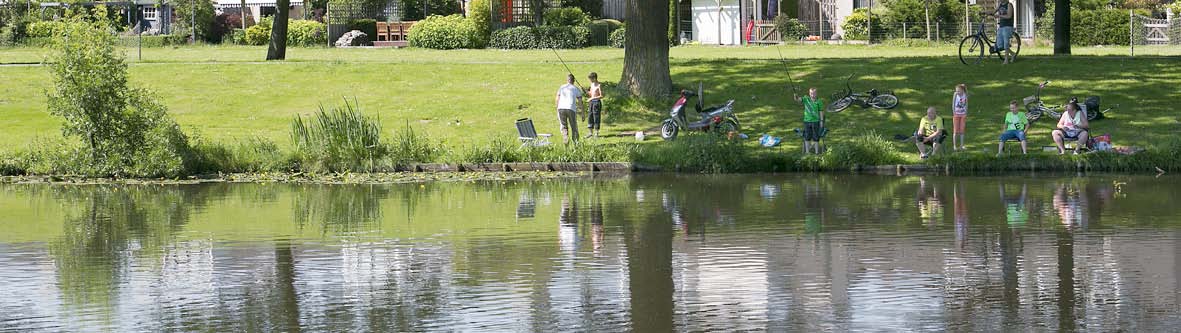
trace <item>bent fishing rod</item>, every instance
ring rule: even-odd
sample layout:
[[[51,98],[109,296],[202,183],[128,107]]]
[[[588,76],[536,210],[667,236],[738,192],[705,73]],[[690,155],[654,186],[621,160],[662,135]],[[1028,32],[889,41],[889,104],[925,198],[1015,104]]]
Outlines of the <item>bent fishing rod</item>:
[[[789,80],[789,84],[790,84],[794,95],[799,96],[798,91],[793,79],[791,77],[789,68],[786,61],[782,55],[781,48],[777,45],[776,47],[779,57],[784,68],[786,74]]]

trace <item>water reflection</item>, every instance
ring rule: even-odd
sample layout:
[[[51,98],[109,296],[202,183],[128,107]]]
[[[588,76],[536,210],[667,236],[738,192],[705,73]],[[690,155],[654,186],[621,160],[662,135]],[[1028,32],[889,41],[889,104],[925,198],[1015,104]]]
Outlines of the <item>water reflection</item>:
[[[1177,178],[1104,177],[1074,178],[1025,178],[873,177],[825,175],[716,177],[659,175],[615,179],[351,186],[303,185],[124,186],[55,187],[28,185],[0,185],[0,229],[0,286],[0,328],[21,331],[412,331],[425,330],[496,331],[697,331],[706,330],[852,331],[1170,330],[1181,323],[1181,224],[1181,208],[1167,204],[1178,196]]]

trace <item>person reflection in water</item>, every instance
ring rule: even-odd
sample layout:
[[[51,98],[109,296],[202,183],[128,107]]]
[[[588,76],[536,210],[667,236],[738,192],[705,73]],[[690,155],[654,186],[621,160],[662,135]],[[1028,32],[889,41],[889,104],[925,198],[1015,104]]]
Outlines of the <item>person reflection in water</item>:
[[[602,204],[599,198],[597,198],[592,204],[590,208],[590,220],[592,232],[591,237],[594,255],[597,256],[601,254],[601,250],[603,243],[604,236],[603,215]]]
[[[964,193],[964,184],[961,182],[957,182],[954,186],[953,192],[955,228],[956,243],[960,249],[964,249],[966,246],[967,233],[969,220],[966,198]]]
[[[919,187],[917,199],[917,203],[921,220],[926,222],[929,227],[934,227],[943,216],[944,212],[944,208],[942,204],[938,189],[934,184],[929,184],[925,177],[919,177]]]
[[[1077,227],[1085,228],[1088,223],[1088,216],[1085,210],[1087,206],[1087,198],[1077,186],[1071,184],[1063,183],[1056,190],[1053,197],[1053,205],[1059,216],[1061,222],[1064,226],[1072,228]]]
[[[804,231],[808,234],[818,234],[823,231],[824,217],[823,200],[823,192],[818,180],[813,179],[811,182],[805,182],[804,187],[804,194],[803,198],[804,206]]]
[[[1027,185],[1022,183],[1019,195],[1015,197],[1007,195],[1005,188],[1005,184],[1003,182],[998,185],[1001,199],[1005,209],[1006,219],[1007,223],[1011,228],[1015,228],[1023,226],[1027,223],[1029,216],[1026,206],[1027,192]]]
[[[577,227],[578,223],[578,209],[576,200],[564,195],[562,201],[559,216],[559,244],[562,251],[567,252],[571,252],[576,251],[578,239]]]

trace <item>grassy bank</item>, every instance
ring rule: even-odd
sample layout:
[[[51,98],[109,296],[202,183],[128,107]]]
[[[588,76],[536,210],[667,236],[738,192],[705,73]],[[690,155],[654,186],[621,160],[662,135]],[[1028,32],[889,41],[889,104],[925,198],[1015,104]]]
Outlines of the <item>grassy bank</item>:
[[[1007,101],[1030,95],[1037,81],[1054,80],[1043,97],[1055,105],[1070,96],[1101,95],[1104,105],[1121,105],[1109,118],[1093,123],[1096,134],[1111,134],[1116,144],[1163,150],[1179,122],[1169,98],[1181,82],[1181,70],[1172,59],[1113,56],[1026,57],[1014,65],[963,66],[951,56],[953,47],[909,48],[878,46],[784,46],[793,79],[803,86],[817,86],[824,97],[843,86],[844,77],[855,74],[854,89],[893,89],[902,103],[894,110],[863,110],[855,107],[828,117],[830,154],[823,157],[802,156],[793,128],[801,127],[799,109],[791,100],[784,69],[774,48],[679,47],[672,50],[672,73],[675,84],[687,88],[703,82],[707,105],[733,98],[749,141],[719,145],[705,138],[670,143],[650,141],[637,144],[630,136],[604,137],[576,147],[517,148],[513,120],[533,117],[540,133],[558,133],[552,109],[553,92],[566,72],[550,51],[436,51],[409,49],[293,49],[291,62],[255,63],[263,49],[244,47],[145,48],[145,62],[135,63],[135,52],[129,52],[131,81],[157,91],[174,119],[187,132],[197,137],[194,146],[206,159],[199,172],[288,171],[303,165],[291,139],[290,122],[296,116],[312,116],[321,104],[333,105],[345,97],[358,101],[360,112],[379,121],[384,139],[392,142],[410,128],[423,146],[436,151],[422,162],[633,161],[677,169],[720,172],[843,169],[857,164],[918,163],[911,144],[882,141],[894,150],[884,158],[835,154],[845,147],[858,147],[866,132],[885,136],[912,132],[927,105],[939,106],[946,115],[953,84],[965,82],[971,94],[968,139],[970,153],[928,163],[955,163],[965,168],[1006,169],[1009,160],[991,158]],[[32,153],[55,141],[60,121],[46,113],[45,91],[51,87],[46,69],[39,66],[2,66],[0,74],[0,138],[4,143],[0,172],[66,172],[48,166]],[[604,133],[613,135],[654,128],[665,115],[672,99],[644,101],[619,98],[620,93],[609,89]],[[610,86],[622,68],[622,51],[613,48],[560,51],[580,79],[589,71],[598,71]],[[39,61],[44,49],[0,49],[2,62]],[[1032,146],[1049,145],[1050,120],[1035,124],[1030,133]],[[752,141],[764,133],[786,138],[782,147],[760,148]],[[359,169],[380,171],[407,160],[396,153],[386,161],[373,162]],[[1159,163],[1096,160],[1092,165],[1123,165],[1128,171]],[[1075,53],[1120,54],[1127,49],[1083,48]],[[1075,157],[1038,156],[1072,162]],[[1024,54],[1047,53],[1034,47]]]

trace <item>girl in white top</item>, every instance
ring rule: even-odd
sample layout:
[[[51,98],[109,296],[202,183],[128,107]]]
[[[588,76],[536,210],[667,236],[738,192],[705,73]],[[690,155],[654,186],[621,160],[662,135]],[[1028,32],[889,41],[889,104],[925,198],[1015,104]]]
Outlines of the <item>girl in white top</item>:
[[[1065,153],[1064,140],[1068,140],[1077,138],[1077,143],[1074,150],[1074,154],[1078,154],[1080,148],[1084,147],[1089,137],[1089,123],[1085,111],[1081,111],[1077,103],[1071,102],[1066,105],[1066,111],[1062,113],[1061,117],[1058,123],[1058,128],[1053,131],[1052,135],[1060,155]]]
[[[952,145],[954,150],[966,150],[965,135],[965,125],[967,113],[967,107],[968,97],[966,93],[966,85],[961,83],[955,87],[955,92],[953,95],[953,128]]]

